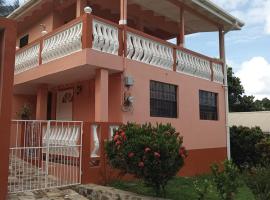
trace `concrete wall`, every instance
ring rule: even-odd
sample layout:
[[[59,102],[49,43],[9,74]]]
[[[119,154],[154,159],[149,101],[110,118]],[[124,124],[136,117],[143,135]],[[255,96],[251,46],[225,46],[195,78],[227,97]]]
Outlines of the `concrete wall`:
[[[31,118],[29,119],[35,119],[36,115],[36,102],[37,98],[36,95],[20,95],[16,94],[18,95],[13,95],[12,108],[12,119],[20,119],[18,115],[18,114],[23,106],[25,105],[29,105],[31,109]]]
[[[150,122],[153,123],[159,122],[166,123],[171,123],[184,137],[184,145],[189,149],[198,149],[209,148],[226,147],[225,111],[224,93],[224,89],[222,85],[198,78],[193,77],[166,70],[132,61],[128,61],[126,74],[131,75],[134,79],[135,83],[131,90],[131,94],[135,97],[134,108],[134,112],[124,113],[124,121],[125,123],[129,121],[140,123]],[[173,84],[178,86],[178,119],[164,118],[150,117],[150,80],[158,81]],[[219,120],[217,121],[200,120],[199,103],[199,90],[204,90],[218,93],[218,112]]]

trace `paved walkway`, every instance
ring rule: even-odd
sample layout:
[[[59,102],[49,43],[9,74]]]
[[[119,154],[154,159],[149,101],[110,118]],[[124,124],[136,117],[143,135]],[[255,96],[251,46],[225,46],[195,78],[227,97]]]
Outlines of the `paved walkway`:
[[[49,190],[44,190],[29,192],[25,192],[14,194],[9,194],[8,199],[9,200],[87,200],[86,198],[80,195],[73,190],[71,189],[51,189]]]

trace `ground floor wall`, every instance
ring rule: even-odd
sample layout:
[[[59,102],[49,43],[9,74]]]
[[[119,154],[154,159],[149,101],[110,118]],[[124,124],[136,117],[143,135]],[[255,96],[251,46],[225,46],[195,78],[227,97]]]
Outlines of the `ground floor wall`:
[[[184,139],[184,146],[188,149],[189,155],[186,161],[184,168],[180,171],[179,175],[187,176],[209,172],[210,166],[213,162],[221,162],[227,157],[226,148],[225,106],[224,88],[222,84],[216,83],[199,78],[186,75],[137,62],[127,60],[125,73],[108,73],[108,90],[107,101],[108,105],[103,105],[108,108],[108,121],[124,123],[130,122],[143,123],[149,122],[154,123],[170,123],[180,132]],[[56,115],[57,109],[57,92],[69,89],[73,90],[72,106],[72,120],[91,122],[95,121],[95,112],[96,104],[101,102],[96,102],[96,94],[98,93],[95,78],[84,81],[71,83],[66,85],[48,86],[48,89],[51,93],[51,104],[50,119],[57,119]],[[177,118],[163,118],[150,116],[150,80],[173,84],[177,86]],[[218,94],[218,120],[214,121],[206,120],[200,120],[199,101],[199,90],[203,90],[216,93]],[[24,103],[29,103],[34,107],[32,112],[36,114],[35,107],[37,99],[36,95],[14,95],[13,104],[13,115],[15,119],[15,114]],[[129,110],[123,109],[124,92],[127,92],[134,97],[133,109]],[[129,76],[134,79],[134,83],[130,88],[125,87],[124,80],[124,76]]]
[[[127,66],[126,75],[131,76],[134,80],[134,85],[128,90],[134,98],[133,111],[124,113],[123,120],[124,123],[129,122],[144,123],[148,122],[155,123],[171,123],[184,138],[184,145],[190,150],[195,150],[219,148],[226,148],[226,138],[225,115],[225,104],[224,89],[223,85],[199,78],[186,75],[136,62],[127,61]],[[177,118],[170,118],[150,117],[150,80],[173,84],[177,86],[177,111],[178,115]],[[203,90],[216,93],[218,94],[218,120],[214,121],[208,120],[200,120],[199,99],[199,90]]]

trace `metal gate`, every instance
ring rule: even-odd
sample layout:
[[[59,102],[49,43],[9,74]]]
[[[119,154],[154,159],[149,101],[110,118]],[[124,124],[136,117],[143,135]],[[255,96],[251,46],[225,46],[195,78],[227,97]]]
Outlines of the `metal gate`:
[[[82,132],[83,122],[69,121],[29,121],[13,120],[11,128],[10,151],[9,167],[8,190],[11,193],[44,189],[80,184],[81,182],[81,166],[82,144]]]

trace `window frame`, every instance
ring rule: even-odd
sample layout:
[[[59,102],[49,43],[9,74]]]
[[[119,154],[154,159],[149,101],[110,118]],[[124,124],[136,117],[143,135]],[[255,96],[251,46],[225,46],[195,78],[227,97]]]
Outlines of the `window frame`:
[[[27,34],[23,36],[19,39],[19,48],[22,48],[28,45],[29,43],[29,34]],[[27,40],[26,44],[22,45],[22,40],[25,38],[27,38]]]
[[[150,117],[168,118],[173,119],[177,119],[179,115],[178,108],[178,100],[179,102],[178,95],[178,85],[172,84],[170,83],[153,80],[150,80],[149,83],[149,90],[150,96],[149,94],[150,113]],[[174,91],[172,95],[173,95],[175,100],[170,100],[154,98],[152,95],[152,93],[157,92],[167,93],[167,95],[171,95],[169,94],[172,93],[170,86],[171,88],[172,86]],[[165,104],[166,104],[165,109],[168,106],[170,106],[169,109],[173,109],[174,107],[174,111],[172,110],[171,110],[166,113],[164,113],[164,109],[160,111],[155,110],[152,108],[156,106],[152,105],[154,100],[162,102],[163,101],[162,105]],[[154,91],[152,88],[152,83],[160,84],[165,86],[165,85],[169,86],[168,92],[167,90],[166,92],[164,88],[159,91],[158,91],[157,87]],[[166,96],[168,97],[166,98],[172,98],[170,97]],[[157,101],[156,104],[158,103]],[[170,104],[172,105],[167,105]]]
[[[216,92],[209,91],[205,90],[199,90],[199,118],[200,120],[209,121],[219,121],[219,94]],[[203,93],[207,93],[214,94],[215,96],[215,101],[216,107],[212,106],[212,108],[209,106],[207,107],[210,107],[210,111],[206,111],[201,109],[201,106],[208,106],[206,105],[202,105],[201,102],[201,97],[202,99],[201,95],[202,91]],[[214,112],[215,116],[214,114],[215,117],[209,117],[209,113],[211,113],[211,109],[215,110],[216,111],[212,111],[212,115]],[[202,117],[203,115],[201,114],[207,115],[208,113],[208,116],[206,117]]]

